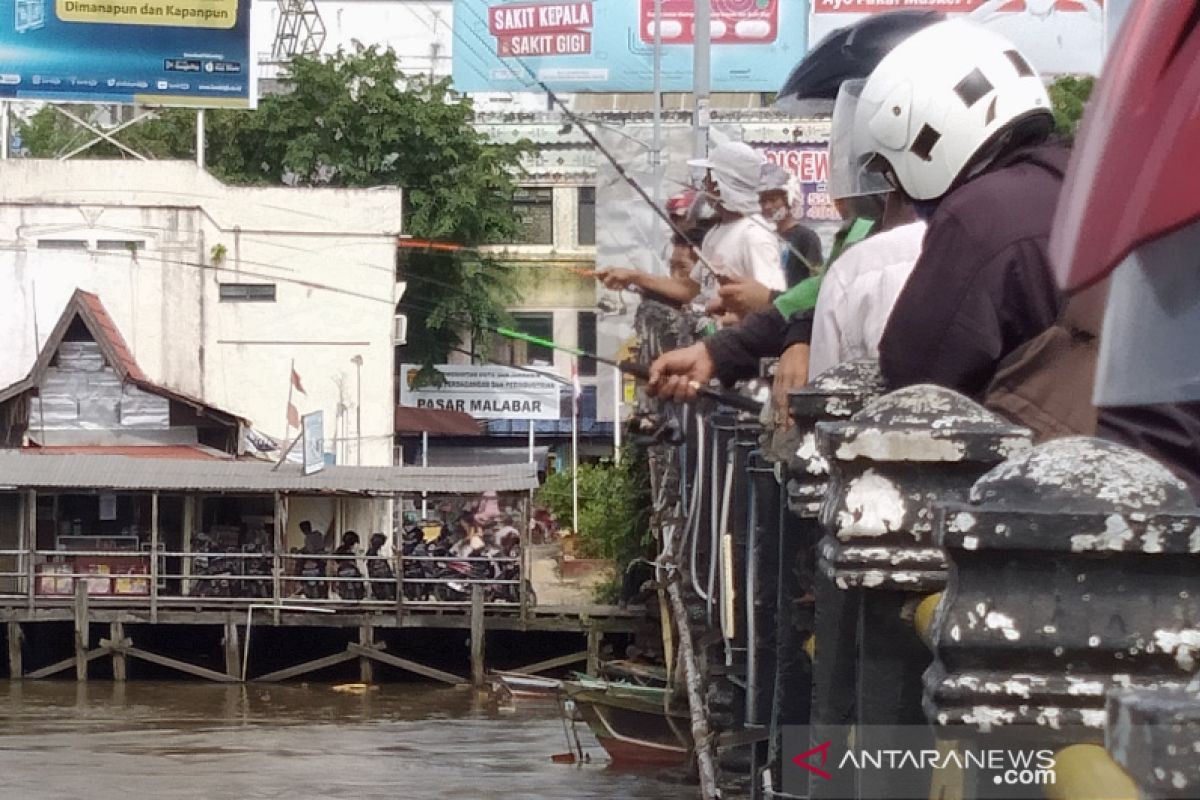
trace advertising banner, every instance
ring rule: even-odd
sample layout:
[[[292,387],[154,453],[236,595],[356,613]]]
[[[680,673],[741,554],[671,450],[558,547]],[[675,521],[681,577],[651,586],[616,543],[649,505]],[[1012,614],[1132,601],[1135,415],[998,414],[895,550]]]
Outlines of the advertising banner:
[[[303,465],[302,470],[304,475],[314,474],[324,469],[325,464],[324,457],[323,411],[316,411],[303,415],[302,420],[302,441]]]
[[[499,366],[467,365],[437,365],[436,369],[445,378],[441,385],[414,387],[415,379],[421,367],[417,364],[403,364],[401,368],[404,376],[400,390],[400,406],[460,411],[478,419],[537,420],[560,420],[560,382],[532,371]]]
[[[77,102],[244,108],[256,105],[254,62],[250,47],[250,0],[16,0],[0,18],[0,98]]]
[[[1102,0],[810,0],[812,12],[809,28],[809,45],[814,45],[832,31],[850,24],[869,14],[898,10],[937,10],[952,16],[960,16],[990,28],[1012,40],[1038,71],[1045,75],[1086,73],[1098,75],[1104,52],[1105,9]]]
[[[458,91],[541,91],[538,80],[559,92],[648,92],[653,88],[654,0],[454,0],[453,82]],[[712,90],[729,92],[775,91],[806,50],[807,0],[711,0]],[[693,83],[694,0],[662,0],[662,89],[667,92],[689,91]]]

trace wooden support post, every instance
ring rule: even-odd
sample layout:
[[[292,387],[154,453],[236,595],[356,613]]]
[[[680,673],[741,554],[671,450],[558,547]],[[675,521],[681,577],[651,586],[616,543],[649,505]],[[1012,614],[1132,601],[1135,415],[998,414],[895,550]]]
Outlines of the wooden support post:
[[[238,682],[238,678],[185,662],[139,649],[125,643],[115,643],[102,641],[101,644],[106,646],[113,650],[122,650],[126,655],[195,676],[223,683]]]
[[[254,679],[257,682],[278,682],[307,673],[333,666],[357,658],[359,653],[354,650],[359,646],[351,643],[345,651],[329,656],[312,660],[295,666],[272,672]]]
[[[86,579],[75,579],[74,621],[74,634],[76,677],[77,681],[87,681],[87,657],[89,638],[88,603],[88,585]]]
[[[24,539],[27,604],[27,609],[32,612],[35,606],[35,563],[37,535],[37,491],[30,490],[25,493],[25,502]]]
[[[186,597],[190,595],[191,586],[192,558],[192,543],[195,524],[195,514],[196,498],[191,495],[184,497],[183,512],[182,550],[184,554],[181,572],[182,573],[181,594]]]
[[[151,501],[150,580],[150,615],[152,624],[158,624],[158,596],[159,552],[159,492],[152,492]]]
[[[587,671],[590,676],[599,676],[600,660],[600,649],[603,633],[594,626],[590,626],[587,631]]]
[[[115,649],[112,653],[112,668],[113,680],[117,682],[122,682],[127,680],[127,659],[124,653]],[[121,642],[125,640],[123,623],[115,621],[110,624],[110,641]]]
[[[276,607],[273,611],[273,624],[278,625],[280,621],[280,613],[279,606],[283,593],[283,584],[282,579],[284,569],[282,555],[285,551],[288,507],[285,496],[277,491],[274,495],[274,542],[272,564],[272,579],[273,603]]]
[[[223,642],[224,650],[225,672],[232,678],[241,679],[241,657],[237,624],[231,613],[224,623],[224,633]]]
[[[485,647],[484,638],[485,626],[483,588],[480,584],[472,584],[470,620],[470,652],[472,683],[476,688],[482,688],[485,684]]]
[[[58,662],[30,672],[23,676],[25,680],[38,680],[60,672],[69,670],[76,665],[76,659],[74,655]],[[89,662],[110,654],[110,649],[102,645],[106,640],[102,640],[101,646],[88,651],[85,655],[85,661]]]
[[[466,682],[457,675],[439,670],[419,663],[383,652],[379,647],[367,648],[352,643],[348,645],[348,652],[409,672],[425,677],[453,685],[461,685]]]
[[[10,680],[20,680],[23,676],[22,646],[23,640],[23,632],[19,622],[9,621],[7,625],[8,653],[9,675]]]
[[[360,683],[369,684],[373,683],[373,666],[370,657],[359,655]],[[370,623],[366,623],[360,626],[359,633],[359,643],[362,647],[370,649],[374,647],[373,627]]]
[[[590,654],[586,651],[580,651],[533,663],[519,668],[513,671],[528,674],[535,674],[581,662],[585,662]]]
[[[531,584],[532,569],[530,524],[532,509],[533,490],[531,489],[528,498],[523,502],[522,506],[520,537],[520,561],[518,565],[518,577],[520,581],[518,590],[521,623],[527,623],[529,616],[529,599],[528,588]],[[533,421],[528,422],[532,438]]]

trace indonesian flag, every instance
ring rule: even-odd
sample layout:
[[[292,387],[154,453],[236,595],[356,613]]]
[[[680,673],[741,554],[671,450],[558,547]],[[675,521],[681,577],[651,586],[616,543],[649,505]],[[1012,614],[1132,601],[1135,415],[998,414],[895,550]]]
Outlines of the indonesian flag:
[[[295,370],[293,365],[291,372],[291,384],[294,389],[299,392],[306,395],[306,391],[303,387],[300,376]]]
[[[292,402],[292,390],[298,391],[302,394],[307,394],[304,388],[300,377],[294,366],[294,360],[290,373],[290,385],[286,412],[289,428],[299,428],[301,424],[299,412],[297,408]]]

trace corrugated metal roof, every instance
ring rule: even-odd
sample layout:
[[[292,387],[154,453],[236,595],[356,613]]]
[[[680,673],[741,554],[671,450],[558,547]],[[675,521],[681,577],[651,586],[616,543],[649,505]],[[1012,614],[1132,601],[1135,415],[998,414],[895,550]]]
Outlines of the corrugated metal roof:
[[[276,470],[267,462],[149,459],[121,456],[81,455],[29,455],[16,451],[0,451],[0,487],[18,489],[203,492],[226,493],[288,493],[386,495],[402,492],[427,492],[473,494],[488,491],[526,491],[539,486],[533,464],[503,465],[476,468],[387,466],[379,467],[329,466],[317,474],[304,477],[298,464],[285,463]]]
[[[82,455],[127,456],[137,458],[198,460],[214,460],[233,459],[225,453],[189,445],[40,445],[33,447],[23,448],[22,452],[29,455]]]

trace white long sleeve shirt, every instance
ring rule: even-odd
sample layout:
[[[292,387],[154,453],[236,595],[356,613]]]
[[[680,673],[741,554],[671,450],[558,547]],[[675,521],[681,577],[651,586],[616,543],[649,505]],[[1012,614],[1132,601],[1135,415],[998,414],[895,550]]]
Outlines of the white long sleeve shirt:
[[[780,251],[780,241],[760,215],[755,214],[719,224],[707,233],[700,250],[716,272],[723,276],[751,279],[773,290],[785,290],[786,284]],[[716,298],[718,287],[715,279],[704,264],[697,262],[690,277],[702,287],[698,301],[706,303]]]
[[[893,306],[920,255],[927,224],[918,221],[877,234],[849,248],[830,267],[822,282],[815,311],[808,373],[813,377],[843,361],[879,357],[878,346]]]

